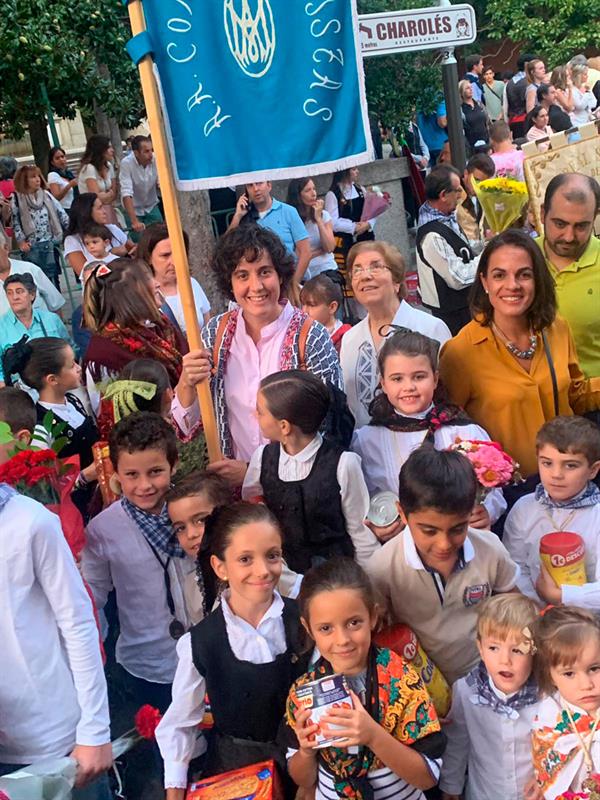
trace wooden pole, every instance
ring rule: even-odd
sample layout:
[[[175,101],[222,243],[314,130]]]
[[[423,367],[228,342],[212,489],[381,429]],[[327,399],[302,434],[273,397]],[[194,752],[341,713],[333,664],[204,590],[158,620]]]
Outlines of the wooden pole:
[[[158,90],[153,70],[153,63],[150,55],[145,55],[138,64],[142,89],[156,161],[167,226],[175,263],[178,288],[181,298],[188,341],[191,349],[198,349],[202,346],[189,269],[176,193],[170,161]],[[196,386],[210,463],[222,459],[209,381],[203,381]],[[128,5],[131,28],[134,36],[145,31],[146,27],[142,4],[141,0],[132,0]]]

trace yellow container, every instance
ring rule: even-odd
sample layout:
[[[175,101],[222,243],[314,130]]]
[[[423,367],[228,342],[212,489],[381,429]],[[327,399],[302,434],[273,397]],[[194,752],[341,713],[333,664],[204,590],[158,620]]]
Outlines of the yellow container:
[[[585,549],[583,540],[577,533],[562,531],[548,533],[540,539],[540,555],[541,559],[557,586],[566,585],[582,585],[586,583],[585,560]]]

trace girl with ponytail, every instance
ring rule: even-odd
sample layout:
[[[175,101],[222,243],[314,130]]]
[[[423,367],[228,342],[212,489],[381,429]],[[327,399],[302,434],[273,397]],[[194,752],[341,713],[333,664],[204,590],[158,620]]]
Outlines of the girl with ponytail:
[[[182,356],[189,349],[182,336],[159,310],[154,291],[154,280],[147,265],[142,260],[118,259],[109,264],[100,264],[87,279],[84,290],[83,315],[85,325],[92,333],[83,364],[88,389],[94,410],[99,406],[100,399],[96,385],[117,375],[131,360],[142,358],[155,359],[164,365],[168,373],[171,387],[175,388],[181,374]]]
[[[98,440],[99,436],[94,418],[88,414],[82,402],[73,392],[81,386],[81,368],[76,360],[73,349],[67,342],[57,337],[44,337],[28,341],[24,338],[4,352],[3,363],[7,384],[11,385],[16,374],[21,382],[36,390],[39,395],[36,405],[37,423],[32,440],[34,447],[51,448],[57,438],[66,437],[66,442],[60,450],[61,458],[79,455],[82,472],[77,483],[81,489],[96,478],[93,462],[92,445]],[[50,413],[50,424],[43,423]]]

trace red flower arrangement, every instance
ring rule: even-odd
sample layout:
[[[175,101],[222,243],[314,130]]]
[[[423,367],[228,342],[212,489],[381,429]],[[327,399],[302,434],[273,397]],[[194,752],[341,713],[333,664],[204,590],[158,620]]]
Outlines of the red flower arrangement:
[[[145,739],[150,740],[155,739],[155,730],[162,718],[161,712],[157,709],[148,704],[144,704],[137,712],[134,718],[135,726],[140,736]]]
[[[8,484],[16,489],[20,493],[37,500],[45,505],[59,503],[58,476],[58,461],[55,451],[48,449],[35,451],[22,449],[0,467],[0,481]]]

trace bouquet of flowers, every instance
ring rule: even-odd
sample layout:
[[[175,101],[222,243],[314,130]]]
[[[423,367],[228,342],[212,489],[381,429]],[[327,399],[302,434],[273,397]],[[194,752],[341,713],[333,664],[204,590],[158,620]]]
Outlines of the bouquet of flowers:
[[[385,212],[391,205],[391,199],[388,192],[382,192],[380,188],[372,185],[371,189],[366,191],[364,201],[363,210],[361,214],[361,221],[366,221],[374,218]]]
[[[70,497],[79,472],[79,457],[75,456],[63,460],[59,459],[54,449],[22,449],[15,443],[16,451],[9,460],[0,466],[0,481],[12,486],[17,492],[41,503],[60,518],[63,532],[76,561],[78,560],[85,541],[83,518]],[[15,441],[6,423],[0,423],[0,444],[6,444]]]
[[[45,505],[53,505],[59,503],[58,466],[56,453],[52,450],[20,450],[0,467],[0,481],[8,484],[16,489],[19,493],[32,498]]]
[[[558,800],[600,800],[600,774],[594,773],[588,776],[582,783],[583,792],[574,792],[568,791],[563,793],[555,799]]]
[[[507,229],[518,219],[529,199],[528,191],[525,182],[508,177],[495,177],[478,182],[473,179],[473,186],[477,197],[483,209],[485,217],[495,233],[501,232]]]
[[[479,486],[478,502],[482,501],[491,489],[500,487],[519,482],[523,480],[519,472],[519,465],[511,456],[504,452],[497,442],[474,440],[463,440],[457,437],[455,441],[448,449],[463,454],[473,465]]]

